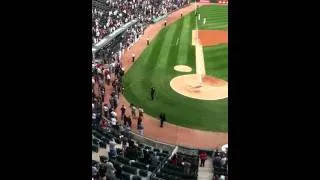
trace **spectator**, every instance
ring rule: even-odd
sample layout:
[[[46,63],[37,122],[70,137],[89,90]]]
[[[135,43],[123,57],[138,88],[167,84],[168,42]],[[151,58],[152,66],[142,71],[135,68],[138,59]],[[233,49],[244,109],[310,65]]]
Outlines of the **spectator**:
[[[114,173],[115,169],[112,163],[113,162],[108,161],[106,164],[107,170],[107,179],[112,179],[109,177],[114,177]]]
[[[109,148],[109,157],[113,157],[117,155],[116,146],[115,148],[116,144],[116,143],[113,139],[111,142],[110,140],[109,146],[110,150]]]
[[[138,109],[139,113],[139,117],[143,117],[143,115],[144,111],[142,107],[140,106]]]
[[[177,157],[175,153],[171,159],[170,163],[174,165],[177,165]]]
[[[114,166],[115,170],[115,176],[119,179],[123,178],[122,177],[122,169],[120,165],[119,164],[115,164]]]
[[[107,104],[104,104],[104,115],[106,118],[110,118],[109,115],[109,109]]]
[[[201,159],[200,167],[204,167],[205,166],[205,162],[207,158],[207,153],[206,152],[202,152],[201,154],[200,152],[200,161]]]
[[[126,108],[123,104],[120,110],[121,110],[121,120],[124,120],[125,112],[126,112]]]
[[[94,180],[97,180],[99,176],[98,172],[99,172],[96,166],[94,164],[92,167],[92,176]]]
[[[138,130],[140,135],[143,136],[144,134],[144,127],[142,122],[141,122],[139,123],[138,124],[137,128]]]
[[[226,164],[227,158],[225,154],[223,154],[220,162],[221,164],[221,166],[225,166]]]
[[[184,168],[184,173],[189,174],[190,174],[190,171],[191,163],[186,160],[183,158],[182,161],[182,163],[181,163]]]
[[[113,108],[112,107],[111,116],[112,117],[116,118],[117,115]]]
[[[111,123],[114,129],[115,127],[116,129],[117,121],[115,117],[114,117],[111,118]]]
[[[106,176],[107,169],[106,164],[102,164],[104,163],[100,164],[99,171],[99,176],[102,178]]]
[[[158,157],[153,153],[151,153],[151,166],[157,166],[158,164]]]
[[[132,118],[135,119],[136,119],[136,108],[133,103],[132,105],[131,103],[131,110]]]

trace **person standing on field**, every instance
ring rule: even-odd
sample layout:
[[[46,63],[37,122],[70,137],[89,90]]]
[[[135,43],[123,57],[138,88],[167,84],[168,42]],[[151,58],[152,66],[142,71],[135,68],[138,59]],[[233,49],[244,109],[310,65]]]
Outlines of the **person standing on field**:
[[[132,57],[132,62],[136,61],[135,60],[135,54],[133,52]]]
[[[160,114],[160,126],[162,129],[164,121],[166,121],[166,118],[164,113],[162,111]]]
[[[151,92],[151,100],[154,100],[155,90],[154,86],[153,88],[152,86],[151,90],[150,94]]]

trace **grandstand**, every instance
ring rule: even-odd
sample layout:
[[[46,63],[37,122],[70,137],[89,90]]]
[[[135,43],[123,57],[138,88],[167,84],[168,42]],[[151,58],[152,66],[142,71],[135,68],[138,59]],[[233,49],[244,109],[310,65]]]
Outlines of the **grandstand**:
[[[164,1],[160,0],[117,0],[113,1],[109,0],[92,0],[92,44],[93,48],[92,71],[92,168],[92,179],[146,180],[180,180],[213,179],[218,180],[227,179],[227,151],[220,150],[204,149],[200,150],[156,141],[137,134],[131,130],[136,120],[131,121],[131,117],[126,115],[116,115],[116,108],[120,109],[119,99],[123,90],[122,80],[124,71],[120,61],[123,52],[131,47],[141,37],[148,26],[164,18],[170,13],[178,9],[188,6],[189,2],[185,0],[168,0]],[[208,155],[205,167],[199,167],[200,161],[200,153],[204,152]],[[115,76],[111,84],[107,83],[106,77],[111,74]],[[138,122],[138,126],[144,126]]]

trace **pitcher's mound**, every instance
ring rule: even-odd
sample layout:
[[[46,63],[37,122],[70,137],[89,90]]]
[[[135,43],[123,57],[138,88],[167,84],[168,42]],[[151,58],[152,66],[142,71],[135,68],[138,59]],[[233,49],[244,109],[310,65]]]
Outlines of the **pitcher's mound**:
[[[189,75],[184,75],[173,78],[170,83],[171,88],[177,92],[178,93],[191,98],[205,100],[216,100],[223,99],[228,97],[228,84],[226,81],[214,77],[206,76],[202,78],[202,82],[200,84],[199,77],[199,76],[195,74],[187,74]]]
[[[181,72],[191,72],[192,70],[192,68],[188,66],[184,65],[176,65],[174,68],[174,70]]]

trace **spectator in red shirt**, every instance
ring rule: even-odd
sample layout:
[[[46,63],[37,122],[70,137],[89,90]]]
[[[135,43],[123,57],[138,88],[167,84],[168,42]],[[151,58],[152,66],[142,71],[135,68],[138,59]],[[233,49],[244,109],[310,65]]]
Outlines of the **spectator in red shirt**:
[[[175,154],[174,154],[170,162],[171,164],[176,165],[177,165],[177,158]]]
[[[107,122],[108,121],[104,119],[100,121],[100,127],[105,130],[107,129],[107,124],[108,126]]]
[[[206,152],[202,152],[200,155],[200,161],[201,159],[200,167],[204,167],[206,159],[207,159],[207,153]]]

